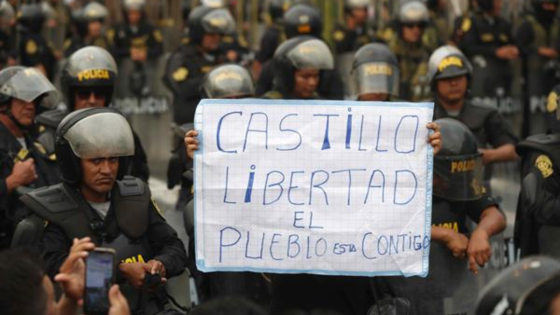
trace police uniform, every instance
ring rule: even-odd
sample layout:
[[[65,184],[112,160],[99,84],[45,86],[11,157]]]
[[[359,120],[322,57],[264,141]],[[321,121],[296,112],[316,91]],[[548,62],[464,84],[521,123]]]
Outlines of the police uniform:
[[[520,251],[521,257],[538,254],[542,254],[560,258],[559,228],[560,224],[560,219],[558,215],[560,208],[560,171],[558,167],[560,163],[560,133],[532,136],[518,144],[517,151],[522,157],[522,182],[515,224],[515,240],[516,246]]]
[[[197,45],[193,43],[189,43],[178,48],[171,56],[167,64],[164,81],[174,96],[174,109],[173,114],[175,123],[180,125],[184,123],[193,122],[196,108],[201,98],[199,88],[203,78],[213,67],[221,62],[216,56],[208,54],[203,54],[197,49]]]
[[[476,13],[463,20],[462,25],[463,35],[459,47],[471,61],[474,67],[471,83],[471,89],[473,97],[497,97],[497,89],[501,89],[505,96],[509,94],[511,82],[512,72],[509,61],[498,58],[495,53],[498,48],[504,46],[513,44],[513,37],[511,33],[511,25],[506,21],[499,17],[490,17],[484,13]]]
[[[472,101],[466,100],[462,110],[457,116],[452,116],[437,103],[434,112],[434,119],[445,118],[454,118],[466,124],[476,137],[480,148],[485,148],[489,145],[496,148],[506,144],[516,144],[517,140],[508,124],[496,109],[485,106],[478,105]]]
[[[2,170],[0,184],[0,248],[4,248],[8,247],[11,241],[11,237],[17,223],[28,214],[24,211],[23,206],[19,201],[20,193],[26,189],[32,189],[54,184],[60,182],[59,174],[56,165],[56,158],[52,155],[47,155],[46,151],[40,143],[36,142],[28,135],[23,136],[27,148],[24,148],[21,144],[1,122],[0,125],[0,165]],[[38,177],[35,181],[18,191],[18,190],[8,193],[6,183],[6,179],[11,173],[15,163],[19,161],[24,161],[33,157]]]
[[[410,315],[433,314],[466,314],[476,301],[478,294],[476,290],[476,278],[468,269],[468,259],[459,259],[455,258],[445,244],[435,241],[431,241],[429,259],[430,269],[427,278],[412,277],[408,278],[400,277],[388,277],[384,278],[393,290],[394,296],[403,297],[409,300],[412,307]],[[467,227],[467,218],[478,223],[482,212],[487,208],[498,204],[488,195],[479,200],[467,202],[455,202],[434,196],[432,206],[432,226],[447,228],[459,233],[467,235],[471,232]],[[457,300],[462,301],[464,305],[454,304]]]
[[[558,103],[560,92],[560,85],[556,85],[548,95],[546,102],[546,125],[547,133],[560,133],[560,122],[557,118],[557,113]]]
[[[20,43],[18,48],[18,52],[20,57],[20,64],[24,66],[33,67],[40,65],[44,67],[47,72],[48,77],[52,77],[54,74],[54,65],[55,59],[52,51],[46,40],[38,33],[34,33],[27,31],[20,32]]]
[[[130,57],[130,49],[133,48],[146,50],[148,59],[153,59],[158,57],[162,54],[163,48],[162,43],[163,39],[162,32],[144,20],[138,26],[134,27],[127,25],[119,25],[107,32],[107,36],[112,45],[111,49],[115,58],[125,58]]]
[[[337,24],[334,29],[332,33],[332,38],[334,45],[334,50],[337,55],[341,54],[355,51],[364,45],[375,41],[376,40],[375,36],[368,31],[367,28],[361,27],[352,30],[348,28],[342,24]]]
[[[395,37],[388,45],[399,61],[400,77],[400,93],[399,98],[404,100],[413,101],[418,101],[427,99],[431,94],[430,88],[426,77],[428,66],[428,61],[430,53],[426,46],[421,42],[412,44],[406,42],[399,37]]]
[[[255,59],[262,64],[264,64],[269,60],[273,58],[274,52],[279,45],[282,41],[282,36],[283,38],[282,32],[280,26],[276,25],[272,25],[267,27],[261,39],[260,44],[260,49],[257,53]]]
[[[82,48],[89,46],[94,46],[102,48],[108,50],[111,48],[110,42],[106,36],[101,36],[92,40],[86,40],[82,37],[78,36],[73,36],[64,41],[64,55],[67,57],[71,56],[75,52]]]

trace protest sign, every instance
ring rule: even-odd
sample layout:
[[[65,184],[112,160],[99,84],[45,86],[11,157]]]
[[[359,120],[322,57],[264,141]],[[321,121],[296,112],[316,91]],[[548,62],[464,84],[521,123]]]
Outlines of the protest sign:
[[[197,268],[203,271],[246,271],[284,273],[305,273],[343,275],[426,275],[428,270],[431,218],[432,150],[427,142],[429,131],[425,125],[432,120],[433,103],[394,103],[341,101],[263,100],[204,100],[198,105],[194,125],[199,132],[200,147],[195,156],[195,231]]]

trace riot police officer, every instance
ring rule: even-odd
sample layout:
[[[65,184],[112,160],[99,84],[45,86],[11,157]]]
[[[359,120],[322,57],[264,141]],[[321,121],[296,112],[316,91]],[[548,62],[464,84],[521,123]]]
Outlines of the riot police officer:
[[[227,9],[199,6],[190,13],[188,22],[189,26],[189,42],[178,48],[169,58],[164,77],[164,82],[173,94],[173,120],[178,125],[193,122],[196,107],[201,97],[199,89],[203,77],[210,71],[212,67],[221,63],[219,48],[224,35],[232,33],[235,28],[235,22]]]
[[[465,56],[456,48],[452,46],[443,46],[435,51],[430,58],[428,75],[434,95],[436,105],[433,116],[437,119],[447,117],[455,118],[467,125],[477,138],[478,147],[483,154],[482,159],[484,165],[496,162],[512,161],[516,159],[515,149],[516,139],[510,127],[496,109],[478,105],[467,99],[467,91],[473,80],[472,76],[473,68]]]
[[[19,41],[17,49],[21,65],[31,67],[36,67],[42,71],[48,78],[52,78],[54,69],[55,58],[51,48],[41,34],[45,16],[40,4],[23,4],[20,8],[18,15],[18,24],[20,25],[19,34]]]
[[[297,36],[311,36],[320,39],[323,27],[319,10],[307,3],[299,3],[294,5],[284,14],[283,21],[284,33],[287,39],[291,39]],[[343,99],[344,95],[344,90],[342,81],[339,74],[336,70],[331,70],[322,71],[318,89],[320,95],[325,98],[334,100]],[[256,89],[257,95],[262,96],[267,92],[275,88],[274,83],[275,77],[274,62],[270,60],[263,67],[257,82]]]
[[[556,315],[560,314],[560,300],[558,295],[560,292],[560,263],[553,259],[543,256],[536,256],[523,259],[504,270],[494,279],[484,287],[476,306],[476,315],[504,315],[511,314],[530,315],[545,314]]]
[[[387,44],[396,56],[399,62],[400,74],[400,86],[399,90],[401,99],[412,101],[417,101],[425,99],[429,96],[429,86],[426,78],[427,68],[427,62],[429,57],[430,51],[428,46],[424,44],[422,38],[429,19],[429,13],[424,3],[417,1],[412,1],[404,4],[400,9],[398,15],[398,35],[393,37]]]
[[[168,300],[161,285],[165,280],[183,272],[186,262],[186,254],[183,244],[175,232],[165,221],[146,184],[137,178],[124,176],[128,156],[134,155],[134,142],[131,129],[124,117],[113,109],[105,108],[87,108],[70,113],[61,123],[56,133],[56,150],[63,183],[33,191],[21,199],[35,215],[49,222],[42,234],[47,273],[52,277],[56,274],[67,256],[75,238],[90,237],[96,246],[109,247],[116,250],[118,262],[117,281],[128,300],[133,314],[155,314],[163,311]],[[36,229],[42,229],[43,225],[35,226]]]
[[[260,42],[260,48],[255,57],[253,64],[253,72],[257,79],[260,75],[262,66],[269,60],[273,58],[274,52],[278,46],[282,41],[282,17],[287,10],[290,4],[290,0],[272,0],[269,4],[268,10],[271,21],[264,32]]]
[[[525,85],[525,93],[527,93],[529,102],[528,107],[525,112],[525,117],[529,119],[530,125],[526,127],[526,131],[530,134],[543,133],[543,115],[546,111],[546,95],[552,89],[559,79],[557,75],[559,65],[557,60],[560,47],[560,25],[556,17],[559,1],[557,0],[535,0],[531,2],[533,11],[526,15],[522,23],[516,33],[516,43],[523,59],[523,72],[526,79]]]
[[[67,111],[58,109],[45,112],[37,117],[37,121],[40,125],[40,133],[37,139],[45,148],[48,154],[55,154],[55,132],[63,118],[70,112],[89,107],[109,107],[112,102],[114,89],[118,73],[117,67],[114,59],[107,51],[99,47],[89,46],[80,49],[71,55],[61,73],[61,87],[66,103]],[[139,138],[134,132],[135,153],[128,164],[127,175],[132,175],[147,181],[150,175],[148,166],[147,157]]]
[[[400,74],[398,61],[396,57],[385,44],[377,43],[372,43],[361,47],[355,54],[353,58],[352,71],[355,89],[354,94],[352,98],[362,101],[389,101],[393,98],[397,98],[399,94],[399,76]]]
[[[321,71],[326,70],[332,70],[334,66],[334,62],[333,57],[327,45],[321,40],[311,36],[297,36],[281,44],[276,50],[273,61],[274,84],[272,90],[264,94],[263,98],[278,99],[315,99],[321,97],[319,90],[319,86],[321,78]]]
[[[543,254],[555,257],[560,257],[557,234],[560,223],[557,216],[560,205],[559,193],[560,189],[560,180],[558,166],[560,162],[560,133],[534,135],[519,143],[516,150],[522,158],[522,180],[515,227],[515,243],[522,257],[534,254]],[[556,107],[557,119],[560,119],[560,110]]]
[[[103,30],[103,24],[108,15],[108,11],[105,6],[97,2],[93,1],[86,5],[83,9],[76,11],[75,21],[76,34],[66,40],[64,44],[65,54],[68,57],[81,48],[91,45],[100,47],[106,49],[110,49],[110,44]]]
[[[442,147],[438,155],[434,157],[434,166],[431,239],[430,248],[430,271],[426,279],[416,277],[406,278],[391,277],[386,279],[397,296],[406,298],[410,301],[412,308],[411,314],[461,314],[470,312],[469,308],[477,300],[476,279],[468,270],[476,274],[479,267],[489,261],[492,253],[489,238],[505,229],[506,225],[505,216],[497,209],[497,203],[485,192],[483,173],[482,154],[478,152],[476,136],[462,123],[450,117],[434,121],[441,127]],[[468,217],[479,225],[470,232],[467,224]],[[461,165],[460,172],[457,165]]]
[[[477,0],[479,10],[463,20],[462,25],[463,34],[458,46],[472,63],[474,68],[471,89],[473,97],[488,97],[497,101],[503,98],[509,96],[512,73],[510,61],[518,58],[519,52],[514,44],[509,23],[500,17],[502,0]]]
[[[35,142],[33,130],[35,117],[41,106],[49,108],[57,105],[58,93],[53,85],[36,69],[15,66],[6,68],[0,72],[0,164],[1,168],[0,193],[0,248],[6,248],[10,243],[16,224],[27,214],[18,200],[19,196],[27,190],[57,183],[59,179],[54,157],[48,154],[42,145]]]
[[[372,2],[368,0],[344,0],[344,19],[343,23],[338,23],[335,27],[332,33],[332,37],[336,55],[355,51],[362,46],[375,40],[375,36],[367,27],[368,7]]]

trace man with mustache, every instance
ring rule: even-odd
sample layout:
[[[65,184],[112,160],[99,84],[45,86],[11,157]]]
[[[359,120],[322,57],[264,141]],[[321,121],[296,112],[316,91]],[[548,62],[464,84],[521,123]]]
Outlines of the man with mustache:
[[[58,94],[54,86],[37,69],[17,66],[4,69],[0,73],[0,213],[0,250],[9,246],[17,223],[26,215],[25,209],[18,199],[26,188],[36,188],[57,183],[59,181],[54,158],[47,154],[43,146],[36,142],[33,133],[35,116],[41,107],[50,107],[55,105]]]
[[[22,201],[35,215],[23,221],[32,226],[37,220],[32,219],[36,216],[48,222],[43,232],[43,225],[34,225],[37,235],[42,234],[43,252],[47,273],[53,278],[59,271],[64,261],[68,257],[74,238],[90,237],[95,246],[115,248],[118,263],[117,280],[131,307],[132,314],[152,315],[161,312],[167,307],[168,301],[162,285],[170,278],[183,272],[186,264],[186,254],[184,246],[174,230],[165,221],[151,194],[149,187],[140,179],[125,175],[128,160],[134,153],[133,133],[125,117],[111,108],[86,108],[69,113],[57,128],[55,148],[63,183],[34,191],[22,197]]]

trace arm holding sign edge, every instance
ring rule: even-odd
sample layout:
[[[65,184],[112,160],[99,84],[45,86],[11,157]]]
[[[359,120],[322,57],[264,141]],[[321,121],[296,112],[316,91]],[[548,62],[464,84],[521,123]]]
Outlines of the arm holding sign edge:
[[[432,147],[435,156],[439,152],[442,146],[440,129],[439,125],[433,122],[430,122],[425,126],[429,129],[433,131],[429,136],[427,141]],[[194,130],[189,130],[186,134],[184,139],[187,155],[192,161],[194,158],[194,151],[198,150],[199,146],[198,131]]]

